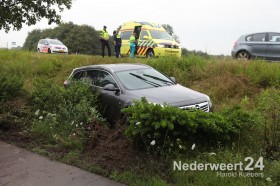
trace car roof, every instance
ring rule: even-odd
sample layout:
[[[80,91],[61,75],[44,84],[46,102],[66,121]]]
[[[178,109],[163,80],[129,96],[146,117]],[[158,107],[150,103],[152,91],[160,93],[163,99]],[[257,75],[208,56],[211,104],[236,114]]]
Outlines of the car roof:
[[[84,66],[76,68],[73,71],[88,69],[104,69],[112,72],[116,72],[130,70],[140,69],[153,68],[149,66],[144,64],[133,64],[125,63],[121,63],[119,64],[102,64],[96,65]]]
[[[241,35],[243,36],[247,36],[257,34],[270,33],[278,33],[279,35],[279,32],[269,31],[265,32],[261,32],[249,33]]]

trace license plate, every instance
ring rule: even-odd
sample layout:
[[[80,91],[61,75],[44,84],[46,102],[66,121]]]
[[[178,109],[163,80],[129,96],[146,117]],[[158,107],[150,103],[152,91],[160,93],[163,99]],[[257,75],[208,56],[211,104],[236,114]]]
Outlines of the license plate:
[[[59,52],[64,52],[64,50],[59,50]]]

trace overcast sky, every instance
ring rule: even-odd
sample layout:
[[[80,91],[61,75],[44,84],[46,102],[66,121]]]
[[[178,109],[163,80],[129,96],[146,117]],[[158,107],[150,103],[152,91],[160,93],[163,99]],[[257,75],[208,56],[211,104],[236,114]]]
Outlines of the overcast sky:
[[[191,50],[200,50],[212,54],[220,54],[229,55],[233,45],[239,36],[247,33],[269,31],[280,32],[280,0],[188,0],[142,0],[138,1],[126,0],[74,0],[70,10],[65,10],[62,14],[62,18],[63,22],[72,22],[79,25],[84,24],[92,26],[97,30],[101,29],[105,24],[110,34],[120,25],[128,21],[146,21],[155,22],[161,24],[168,24],[173,27],[175,34],[179,36],[181,42],[181,46]],[[46,20],[42,19],[38,24],[29,27],[25,26],[19,31],[10,31],[7,35],[2,29],[0,32],[0,47],[10,46],[12,42],[16,42],[17,46],[22,46],[28,33],[37,28],[42,29],[55,27],[56,25],[48,25]]]

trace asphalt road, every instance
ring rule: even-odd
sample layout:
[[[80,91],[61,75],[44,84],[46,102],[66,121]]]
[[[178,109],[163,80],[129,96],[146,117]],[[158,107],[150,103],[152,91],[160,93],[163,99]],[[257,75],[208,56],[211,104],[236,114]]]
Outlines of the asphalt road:
[[[50,160],[40,155],[36,154],[6,143],[0,141],[0,186],[121,186],[122,184],[115,182],[101,176],[87,172],[76,167],[70,166],[56,161]]]

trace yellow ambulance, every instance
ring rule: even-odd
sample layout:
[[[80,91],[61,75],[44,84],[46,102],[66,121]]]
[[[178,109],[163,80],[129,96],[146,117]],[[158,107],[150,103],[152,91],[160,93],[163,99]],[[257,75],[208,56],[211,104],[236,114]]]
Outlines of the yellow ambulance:
[[[122,39],[121,56],[129,56],[130,50],[130,44],[129,40],[131,35],[136,31],[136,38],[138,38],[136,53],[136,56],[141,57],[149,57],[170,56],[174,56],[181,57],[181,49],[179,45],[165,30],[162,26],[154,23],[146,22],[139,22],[131,21],[133,22],[128,22],[121,26],[119,32]]]

